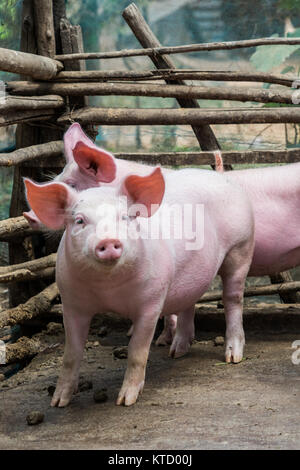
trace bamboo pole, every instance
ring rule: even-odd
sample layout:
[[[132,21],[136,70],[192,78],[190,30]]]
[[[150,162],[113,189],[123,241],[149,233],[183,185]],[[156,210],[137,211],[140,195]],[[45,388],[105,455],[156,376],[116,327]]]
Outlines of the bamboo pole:
[[[63,69],[63,65],[59,61],[29,53],[0,48],[0,70],[13,73],[29,76],[36,79],[45,80],[50,80],[54,78],[58,72]]]
[[[0,328],[7,326],[12,326],[17,324],[21,324],[25,323],[25,322],[45,313],[47,313],[52,303],[59,294],[58,289],[56,283],[54,283],[44,289],[43,291],[32,297],[26,302],[15,307],[1,312],[0,321]]]
[[[174,69],[167,68],[159,70],[139,71],[123,71],[109,70],[105,71],[97,70],[79,71],[81,72],[65,71],[59,72],[54,80],[56,82],[58,81],[69,82],[81,80],[109,80],[128,81],[137,80],[141,81],[148,80],[172,80],[173,85],[175,80],[180,79],[196,80],[223,81],[254,82],[260,82],[283,85],[290,87],[297,77],[292,77],[280,74],[257,72],[223,71],[205,71],[190,69]]]
[[[300,38],[260,38],[256,39],[236,41],[193,44],[167,47],[167,46],[152,47],[141,49],[128,49],[106,52],[68,54],[56,55],[55,58],[60,61],[81,60],[102,59],[106,59],[127,57],[148,56],[155,56],[160,55],[207,51],[222,50],[230,50],[243,48],[256,47],[266,45],[300,45]],[[133,2],[128,8],[137,8]]]
[[[38,95],[46,93],[51,93],[63,96],[75,96],[96,95],[103,96],[107,95],[136,96],[165,97],[184,98],[189,97],[197,99],[226,100],[243,101],[253,101],[265,103],[270,102],[292,104],[292,99],[293,91],[289,90],[267,90],[250,88],[250,89],[234,87],[211,87],[179,85],[124,83],[43,83],[21,82],[17,83],[11,82],[10,89],[14,92],[19,89],[23,91],[26,90],[28,94],[34,94]]]
[[[213,124],[246,124],[250,123],[254,124],[269,123],[300,123],[300,107],[259,108],[255,109],[251,108],[209,109],[146,109],[112,108],[86,108],[63,115],[56,121],[61,124],[69,124],[75,120],[83,125],[90,123],[101,125],[184,125],[190,124],[195,126]]]
[[[43,158],[53,158],[62,155],[64,149],[62,141],[52,141],[52,142],[30,146],[28,147],[16,150],[10,153],[0,153],[0,166],[14,166],[24,162],[32,161],[33,160]]]

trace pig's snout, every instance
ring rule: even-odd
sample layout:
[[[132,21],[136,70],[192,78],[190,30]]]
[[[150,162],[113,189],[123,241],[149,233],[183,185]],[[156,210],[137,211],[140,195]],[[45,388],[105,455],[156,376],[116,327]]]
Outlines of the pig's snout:
[[[96,246],[95,251],[96,256],[98,260],[105,262],[116,261],[121,257],[123,249],[123,247],[122,243],[118,240],[106,239],[107,240],[103,240]]]

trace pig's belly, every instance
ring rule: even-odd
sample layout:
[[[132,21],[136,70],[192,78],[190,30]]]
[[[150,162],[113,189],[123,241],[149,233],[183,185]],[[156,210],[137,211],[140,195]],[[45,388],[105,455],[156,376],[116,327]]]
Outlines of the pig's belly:
[[[198,263],[197,269],[179,273],[175,276],[174,280],[169,289],[165,300],[162,315],[168,315],[181,312],[194,305],[208,289],[211,283],[218,271],[220,263],[213,262],[205,267]]]
[[[300,264],[300,207],[296,207],[292,204],[287,204],[275,202],[268,210],[259,213],[255,213],[255,248],[251,266],[249,272],[250,276],[272,275],[285,270],[290,269]]]

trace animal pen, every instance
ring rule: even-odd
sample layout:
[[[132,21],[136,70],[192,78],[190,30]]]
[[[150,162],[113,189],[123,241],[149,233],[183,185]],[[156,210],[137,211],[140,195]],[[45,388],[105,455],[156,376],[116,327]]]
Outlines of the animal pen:
[[[9,219],[0,221],[0,241],[9,244],[9,266],[0,266],[0,282],[9,286],[10,308],[0,313],[0,338],[7,338],[6,363],[13,364],[32,356],[39,352],[39,344],[26,336],[26,329],[17,342],[12,342],[12,327],[37,319],[42,322],[61,315],[58,290],[54,280],[57,243],[31,228],[22,213],[27,208],[22,177],[30,177],[37,181],[43,181],[42,171],[49,170],[59,173],[64,165],[62,136],[71,123],[78,121],[90,137],[96,139],[95,125],[191,125],[199,144],[199,152],[117,153],[118,158],[168,166],[209,165],[214,166],[214,151],[221,148],[210,124],[300,123],[300,106],[293,107],[201,109],[196,99],[218,100],[222,99],[245,102],[292,104],[294,78],[283,74],[176,69],[170,54],[231,49],[277,44],[300,44],[300,38],[267,38],[230,42],[199,44],[163,48],[135,4],[130,5],[123,11],[123,17],[142,47],[138,49],[90,53],[84,53],[81,29],[79,25],[74,26],[67,20],[64,0],[23,0],[21,45],[19,51],[0,49],[0,70],[21,75],[20,81],[6,82],[5,97],[1,102],[0,127],[17,123],[16,151],[0,155],[0,167],[14,167],[14,178]],[[253,305],[244,309],[246,319],[258,315],[272,316],[284,312],[287,318],[300,316],[300,282],[295,282],[288,271],[271,277],[270,285],[245,288],[245,296],[273,295],[278,293],[284,303]],[[169,97],[176,98],[179,107],[175,109],[141,109],[88,107],[86,96],[126,96]],[[234,164],[263,164],[296,162],[300,160],[300,148],[279,150],[222,151],[226,171]],[[87,70],[84,61],[91,59],[107,60],[111,58],[147,56],[156,67],[151,70]],[[197,315],[209,319],[224,311],[214,303],[222,298],[220,290],[205,294],[197,306]],[[258,88],[247,89],[236,86],[234,82],[251,82],[277,84],[284,86],[276,91]],[[184,80],[231,82],[233,87],[187,85]]]

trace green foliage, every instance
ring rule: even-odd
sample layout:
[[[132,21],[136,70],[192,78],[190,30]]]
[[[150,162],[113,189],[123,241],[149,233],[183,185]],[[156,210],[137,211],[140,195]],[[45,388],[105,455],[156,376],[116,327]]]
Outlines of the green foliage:
[[[18,49],[19,38],[20,34],[19,16],[20,10],[20,1],[14,0],[0,0],[0,37],[1,47],[8,48]]]
[[[289,13],[297,11],[295,10],[300,10],[300,0],[280,0],[279,2],[279,6],[282,10],[284,12]]]
[[[257,47],[255,53],[251,56],[250,61],[258,71],[266,72],[270,70],[283,64],[287,58],[291,56],[294,52],[300,50],[300,45],[267,45]],[[287,37],[299,37],[300,33],[300,28],[297,28],[294,33],[289,33]],[[278,37],[278,34],[274,34],[272,38]]]
[[[73,24],[80,24],[82,28],[84,40],[85,50],[87,52],[96,52],[99,48],[99,35],[102,28],[107,25],[117,30],[119,34],[126,25],[122,17],[122,11],[132,2],[129,0],[67,0],[67,15]],[[137,0],[136,3],[138,7],[143,8],[150,0]]]

